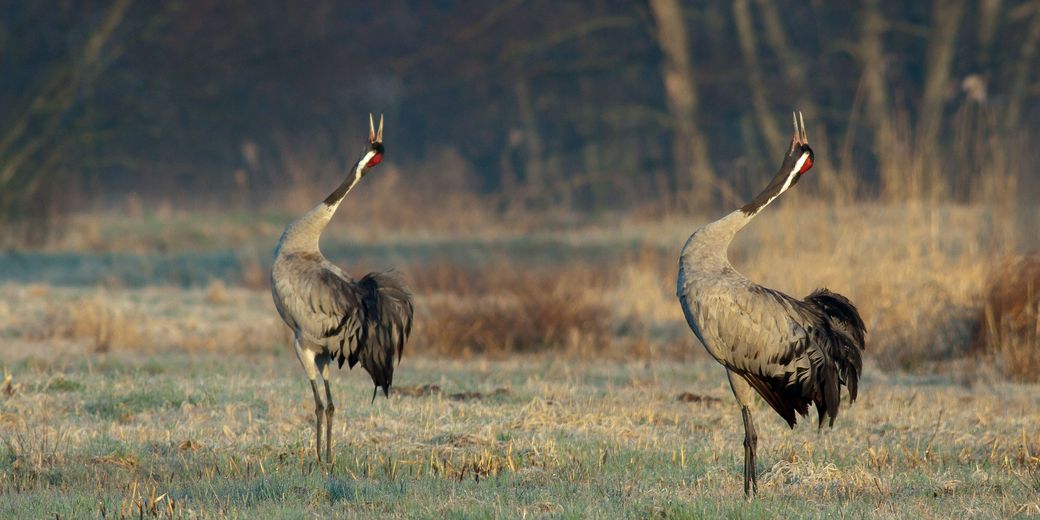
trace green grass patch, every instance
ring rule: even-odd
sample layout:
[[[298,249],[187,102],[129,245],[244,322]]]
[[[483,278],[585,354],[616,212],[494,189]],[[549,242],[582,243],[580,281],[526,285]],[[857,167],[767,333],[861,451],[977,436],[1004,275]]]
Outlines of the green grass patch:
[[[157,384],[153,386],[133,389],[112,395],[101,395],[97,396],[82,408],[85,412],[104,420],[117,420],[146,411],[164,409],[173,409],[181,407],[185,403],[196,405],[207,402],[205,396],[197,393],[187,394],[178,388],[170,384]]]
[[[69,379],[59,376],[46,384],[45,387],[48,392],[62,393],[65,392],[77,392],[84,389],[84,385],[76,380]]]

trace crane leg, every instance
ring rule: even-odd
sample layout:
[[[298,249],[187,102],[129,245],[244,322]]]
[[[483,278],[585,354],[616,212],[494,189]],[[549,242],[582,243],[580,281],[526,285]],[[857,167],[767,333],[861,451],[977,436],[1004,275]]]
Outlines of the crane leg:
[[[325,415],[324,408],[315,379],[311,379],[310,381],[315,401],[315,412],[316,420],[315,429],[316,433],[315,446],[316,453],[319,464],[322,462],[322,422]]]
[[[315,359],[316,355],[314,351],[309,349],[304,349],[301,345],[299,339],[295,337],[294,342],[294,348],[298,358],[305,371],[310,383],[315,401],[315,413],[316,419],[315,428],[316,432],[315,443],[315,449],[319,465],[322,461],[321,452],[322,421],[325,416],[325,408],[320,396],[316,380],[319,374],[319,371]]]
[[[332,423],[335,410],[329,380],[329,367],[331,363],[331,357],[327,354],[321,354],[317,360],[324,384],[326,396],[325,403],[325,420],[326,430],[325,434],[326,446],[326,463],[331,466],[334,462],[332,447],[333,446],[332,431]]]
[[[753,494],[757,493],[757,468],[756,464],[757,446],[757,435],[750,409],[750,405],[753,399],[754,390],[744,378],[727,370],[730,384],[735,397],[740,405],[745,433],[744,442],[744,491],[746,496],[750,498]]]
[[[745,495],[750,496],[757,493],[757,467],[756,463],[757,441],[757,433],[750,410],[747,406],[742,406],[741,410],[745,432],[744,446],[745,452],[745,464],[744,487]]]

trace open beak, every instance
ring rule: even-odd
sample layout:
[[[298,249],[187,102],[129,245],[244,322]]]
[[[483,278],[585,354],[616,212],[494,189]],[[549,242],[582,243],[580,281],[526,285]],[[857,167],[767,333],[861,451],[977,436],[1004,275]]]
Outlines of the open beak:
[[[375,127],[372,114],[370,112],[370,135],[369,139],[370,143],[382,143],[383,137],[383,123],[384,121],[383,116],[381,113],[379,125],[378,132]]]
[[[803,118],[801,112],[793,112],[792,115],[794,128],[792,142],[792,151],[795,145],[808,145],[808,141]]]

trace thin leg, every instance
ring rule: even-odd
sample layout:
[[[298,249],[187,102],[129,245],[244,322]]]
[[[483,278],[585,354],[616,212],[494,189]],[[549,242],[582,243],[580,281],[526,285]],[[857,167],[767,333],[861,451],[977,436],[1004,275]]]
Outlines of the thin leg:
[[[743,482],[744,492],[746,496],[750,497],[751,495],[750,485],[751,463],[751,452],[748,440],[746,424],[747,426],[746,418],[747,414],[743,412],[747,408],[742,408],[742,415],[745,419],[745,439],[743,445],[744,449]]]
[[[745,432],[744,446],[745,450],[745,465],[744,488],[745,494],[749,496],[753,494],[757,493],[757,467],[756,463],[757,441],[757,433],[755,429],[751,412],[747,406],[743,406],[741,409]]]
[[[318,357],[317,361],[324,384],[326,395],[325,417],[326,423],[326,462],[331,466],[334,461],[332,448],[333,444],[332,431],[332,424],[335,408],[333,402],[329,380],[329,367],[331,359],[326,353]]]
[[[324,407],[320,397],[318,387],[315,380],[311,378],[310,382],[315,400],[316,430],[315,450],[319,464],[322,462],[322,422],[324,415],[325,417]]]
[[[757,467],[756,463],[757,447],[757,433],[755,429],[750,409],[754,394],[754,390],[744,378],[730,371],[727,371],[732,390],[740,406],[745,433],[744,442],[744,491],[746,496],[750,498],[753,494],[757,493]]]
[[[295,337],[294,342],[294,347],[298,358],[305,371],[310,383],[315,401],[316,429],[315,446],[318,462],[321,463],[321,449],[322,421],[325,415],[324,406],[321,400],[316,380],[319,374],[318,368],[315,361],[316,353],[310,349],[304,349],[301,345],[299,339]]]
[[[753,490],[757,495],[757,478],[758,474],[757,465],[757,444],[758,440],[757,429],[752,418],[751,422],[752,430],[752,476]]]

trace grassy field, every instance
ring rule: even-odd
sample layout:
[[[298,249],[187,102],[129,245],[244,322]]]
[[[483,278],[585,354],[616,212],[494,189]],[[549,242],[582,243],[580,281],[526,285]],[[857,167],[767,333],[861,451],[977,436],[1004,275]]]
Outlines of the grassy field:
[[[288,350],[258,354],[84,355],[75,348],[45,352],[27,345],[4,350],[2,363],[15,377],[2,400],[3,457],[0,461],[0,518],[160,517],[575,517],[859,517],[873,515],[904,518],[993,517],[1040,514],[1040,397],[1035,386],[990,381],[968,384],[945,377],[886,375],[871,365],[865,373],[860,401],[843,413],[834,429],[818,432],[814,424],[801,424],[792,432],[767,409],[759,408],[761,483],[758,499],[745,502],[741,487],[741,421],[720,368],[708,362],[632,362],[584,363],[545,355],[505,361],[405,359],[392,398],[371,403],[367,376],[354,371],[337,374],[336,464],[328,474],[313,465],[312,402],[302,372]]]
[[[631,220],[556,230],[488,226],[469,233],[378,234],[334,223],[323,248],[352,272],[398,265],[416,290],[416,328],[389,399],[372,402],[366,373],[341,371],[335,375],[337,463],[329,474],[313,464],[313,400],[266,290],[266,268],[282,217],[220,222],[203,238],[199,217],[72,222],[67,236],[43,249],[0,254],[0,441],[0,518],[511,517],[891,517],[902,518],[1040,516],[1040,387],[1035,382],[1040,324],[1030,291],[1005,323],[991,312],[992,277],[1040,241],[1038,212],[1024,207],[1012,212],[976,207],[858,206],[837,210],[803,201],[798,209],[786,204],[745,230],[730,252],[736,267],[754,279],[797,295],[823,284],[854,299],[870,330],[859,402],[844,410],[831,431],[805,421],[792,431],[763,405],[755,412],[760,434],[760,496],[750,503],[742,498],[742,425],[723,373],[688,331],[674,299],[675,254],[698,219]],[[985,330],[1005,331],[986,340],[1007,348],[988,351],[978,345]]]

